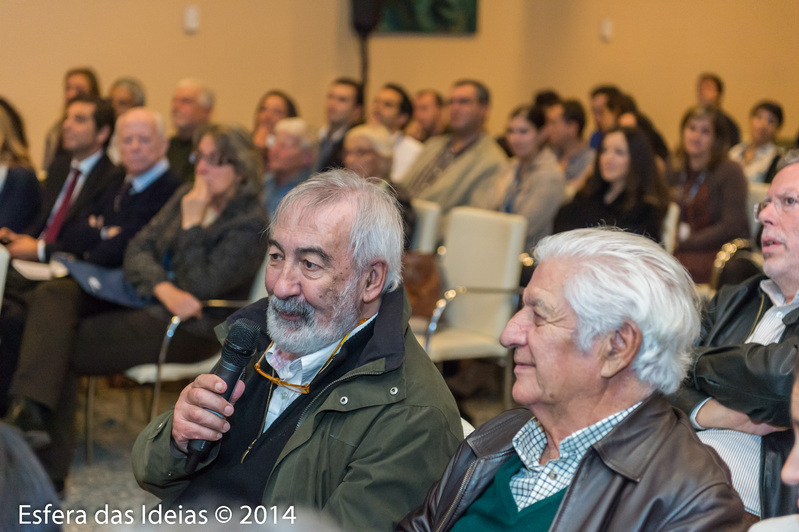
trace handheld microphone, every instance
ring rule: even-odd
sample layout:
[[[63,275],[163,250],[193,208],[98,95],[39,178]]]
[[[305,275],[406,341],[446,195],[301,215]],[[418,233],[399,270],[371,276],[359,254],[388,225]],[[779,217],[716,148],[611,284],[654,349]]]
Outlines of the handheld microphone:
[[[241,377],[250,359],[255,352],[257,340],[261,330],[258,324],[246,318],[240,318],[233,324],[223,346],[220,360],[216,365],[211,373],[223,379],[227,386],[225,391],[219,395],[229,401],[237,382]],[[188,474],[193,473],[200,462],[207,458],[214,445],[219,443],[218,441],[192,440],[188,444],[188,457],[185,469]],[[211,411],[220,417],[224,417],[217,412]]]

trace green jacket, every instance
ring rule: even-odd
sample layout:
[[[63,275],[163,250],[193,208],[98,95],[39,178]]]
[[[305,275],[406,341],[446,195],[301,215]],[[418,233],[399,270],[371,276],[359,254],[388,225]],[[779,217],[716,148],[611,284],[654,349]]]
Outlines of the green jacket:
[[[301,418],[299,426],[283,449],[267,481],[262,500],[265,506],[312,508],[329,515],[345,530],[392,530],[403,516],[422,502],[429,487],[440,477],[462,438],[462,429],[456,405],[440,374],[416,340],[408,325],[410,309],[402,289],[384,295],[380,311],[375,319],[372,335],[354,352],[350,340],[343,345],[341,355],[358,357],[364,362],[316,397]],[[134,475],[143,488],[164,499],[174,499],[191,481],[184,471],[186,458],[170,446],[173,412],[168,412],[151,422],[139,436],[133,448]],[[214,453],[200,468],[208,466],[216,458]]]

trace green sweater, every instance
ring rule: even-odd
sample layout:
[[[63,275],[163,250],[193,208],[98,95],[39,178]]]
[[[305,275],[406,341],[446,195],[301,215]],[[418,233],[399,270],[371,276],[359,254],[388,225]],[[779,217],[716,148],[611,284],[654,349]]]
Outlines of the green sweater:
[[[467,532],[477,530],[484,532],[503,531],[543,531],[549,529],[555,517],[566,491],[562,490],[551,496],[535,503],[519,511],[510,489],[510,478],[522,467],[522,463],[518,455],[514,455],[498,470],[494,480],[480,497],[474,501],[462,518],[457,521],[451,532]]]

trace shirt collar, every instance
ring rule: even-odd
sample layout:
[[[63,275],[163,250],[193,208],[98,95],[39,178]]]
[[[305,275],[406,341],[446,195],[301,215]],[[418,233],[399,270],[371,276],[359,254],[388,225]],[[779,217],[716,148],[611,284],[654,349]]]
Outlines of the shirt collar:
[[[125,181],[131,181],[132,192],[139,193],[143,191],[159,177],[169,169],[169,164],[167,158],[163,158],[154,164],[155,165],[143,173],[135,177],[126,176]]]
[[[787,307],[792,308],[799,307],[799,292],[798,290],[792,301],[789,305],[785,297],[775,281],[771,279],[765,279],[760,282],[760,288],[769,298],[775,307]]]
[[[313,353],[290,360],[282,355],[273,343],[265,354],[266,360],[282,380],[296,384],[305,384],[310,383],[326,362],[337,350],[342,340],[340,339]],[[377,313],[352,330],[345,338],[349,339],[375,319]],[[300,377],[298,383],[296,377]]]
[[[603,438],[608,432],[625,418],[630,413],[642,403],[638,403],[624,410],[611,415],[589,426],[576,431],[564,439],[559,446],[559,460],[569,461],[574,460],[579,461],[589,448]],[[526,468],[533,470],[541,467],[540,459],[547,444],[546,436],[537,419],[533,418],[522,427],[512,440],[513,446]]]
[[[80,170],[81,176],[85,176],[89,174],[93,168],[100,159],[105,152],[101,149],[92,154],[81,161],[78,161],[73,158],[71,162],[71,168]]]

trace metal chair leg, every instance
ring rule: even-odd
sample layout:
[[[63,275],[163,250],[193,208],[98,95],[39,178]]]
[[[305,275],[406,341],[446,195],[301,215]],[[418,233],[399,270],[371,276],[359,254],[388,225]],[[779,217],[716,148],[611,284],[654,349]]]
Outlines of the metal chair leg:
[[[96,388],[96,377],[92,376],[88,377],[86,401],[85,402],[85,444],[86,460],[88,465],[93,464],[93,438],[94,426],[93,421],[94,407],[94,403]]]

